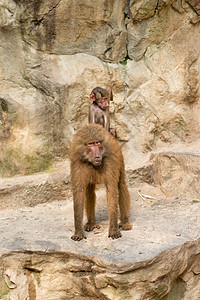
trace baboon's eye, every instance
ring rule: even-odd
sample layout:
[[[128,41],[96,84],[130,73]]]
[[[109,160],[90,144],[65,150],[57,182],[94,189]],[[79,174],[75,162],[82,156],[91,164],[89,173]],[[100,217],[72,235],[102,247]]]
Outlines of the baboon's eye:
[[[102,143],[99,141],[98,141],[94,143],[97,147],[98,146]]]
[[[92,146],[98,146],[102,143],[99,141],[95,141],[93,142],[88,142],[88,144],[87,145],[91,147]]]

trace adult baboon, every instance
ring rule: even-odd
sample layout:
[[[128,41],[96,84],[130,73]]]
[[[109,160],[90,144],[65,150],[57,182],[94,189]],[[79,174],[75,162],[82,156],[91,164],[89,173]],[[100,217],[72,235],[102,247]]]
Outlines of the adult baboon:
[[[95,184],[105,183],[107,194],[107,200],[109,219],[110,224],[108,237],[115,239],[121,237],[119,226],[124,230],[129,230],[133,227],[129,221],[130,198],[125,179],[124,162],[120,146],[116,139],[106,130],[100,124],[89,124],[79,129],[74,136],[71,151],[71,182],[73,195],[74,209],[75,232],[71,239],[78,241],[86,237],[84,230],[89,231],[101,227],[96,223],[95,212],[95,202],[96,198],[95,193]],[[87,222],[83,228],[83,222],[84,204],[86,210],[87,218]],[[120,209],[120,224],[118,227],[118,205]]]

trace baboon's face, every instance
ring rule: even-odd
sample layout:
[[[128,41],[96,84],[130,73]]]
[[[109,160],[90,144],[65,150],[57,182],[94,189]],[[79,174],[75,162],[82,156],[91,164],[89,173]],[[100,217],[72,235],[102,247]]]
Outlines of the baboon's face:
[[[104,110],[109,107],[109,103],[108,98],[107,96],[104,97],[100,95],[102,94],[98,93],[100,96],[96,97],[96,102],[99,107],[103,110]]]
[[[103,146],[101,141],[92,141],[86,144],[85,158],[90,162],[96,167],[100,166],[102,162],[104,150]]]

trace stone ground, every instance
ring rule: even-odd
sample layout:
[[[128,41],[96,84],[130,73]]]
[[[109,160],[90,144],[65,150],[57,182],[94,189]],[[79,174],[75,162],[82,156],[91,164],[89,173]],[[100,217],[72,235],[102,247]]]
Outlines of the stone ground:
[[[136,189],[130,189],[131,198],[132,200],[131,219],[134,228],[130,231],[122,231],[122,238],[115,240],[108,238],[108,218],[105,193],[104,188],[97,190],[97,221],[101,225],[100,229],[86,234],[88,238],[76,243],[70,238],[74,230],[73,219],[73,207],[71,195],[65,201],[56,201],[40,204],[33,207],[28,206],[9,209],[4,209],[0,211],[0,253],[3,254],[17,250],[50,251],[52,250],[78,253],[96,257],[109,262],[119,263],[120,262],[136,262],[145,260],[158,255],[161,251],[175,247],[189,241],[200,238],[200,222],[199,213],[200,203],[192,199],[171,199],[161,195],[158,199],[145,197],[144,199],[138,194]]]

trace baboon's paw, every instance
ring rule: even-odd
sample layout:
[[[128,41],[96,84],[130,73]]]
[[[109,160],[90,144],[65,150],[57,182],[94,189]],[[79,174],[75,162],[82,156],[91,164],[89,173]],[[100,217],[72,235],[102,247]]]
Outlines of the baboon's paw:
[[[86,236],[84,234],[80,233],[81,234],[74,234],[71,238],[72,240],[77,241],[81,241],[82,239],[86,239]]]
[[[96,228],[99,229],[100,229],[100,225],[96,223],[95,224],[93,223],[86,223],[84,227],[85,231],[89,231],[87,232],[91,231]]]
[[[132,229],[132,225],[129,221],[125,223],[120,223],[119,226],[120,228],[121,226],[122,230],[131,230]]]
[[[118,230],[114,231],[111,232],[110,230],[108,237],[111,237],[112,239],[116,239],[121,237],[122,236],[120,231]]]

